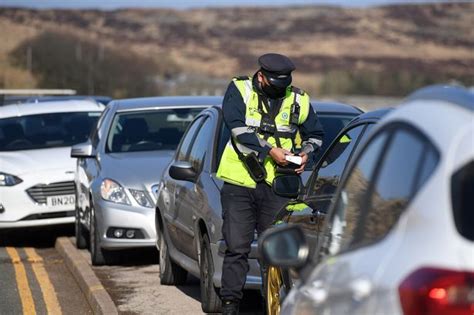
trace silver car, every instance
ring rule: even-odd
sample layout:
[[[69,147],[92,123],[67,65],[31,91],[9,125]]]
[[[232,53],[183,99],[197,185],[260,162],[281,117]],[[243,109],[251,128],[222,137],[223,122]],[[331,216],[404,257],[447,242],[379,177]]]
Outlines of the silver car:
[[[71,156],[77,158],[77,169],[75,181],[77,194],[75,227],[76,233],[76,247],[85,249],[89,243],[92,265],[97,265],[113,263],[116,257],[112,251],[136,247],[153,247],[156,241],[155,220],[155,192],[163,170],[171,159],[184,131],[197,114],[207,107],[221,103],[222,97],[156,97],[121,100],[117,100],[110,103],[99,120],[88,142],[76,145],[71,150]]]

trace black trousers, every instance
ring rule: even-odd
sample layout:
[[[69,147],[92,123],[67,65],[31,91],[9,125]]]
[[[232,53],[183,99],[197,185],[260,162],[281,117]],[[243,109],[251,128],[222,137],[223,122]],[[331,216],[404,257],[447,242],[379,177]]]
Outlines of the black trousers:
[[[242,291],[245,284],[247,273],[249,269],[248,256],[250,252],[255,230],[259,235],[273,223],[276,214],[286,203],[288,199],[275,195],[269,185],[265,183],[259,183],[255,189],[224,183],[221,193],[221,200],[223,212],[223,222],[222,233],[227,246],[223,263],[222,278],[222,284],[220,295],[223,300],[240,300],[243,295]]]

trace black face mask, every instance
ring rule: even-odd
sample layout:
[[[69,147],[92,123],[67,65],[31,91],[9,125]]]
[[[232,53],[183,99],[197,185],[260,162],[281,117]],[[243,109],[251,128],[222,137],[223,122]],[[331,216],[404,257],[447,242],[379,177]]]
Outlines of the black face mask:
[[[286,87],[279,87],[269,84],[267,85],[261,85],[261,88],[262,90],[268,98],[274,99],[278,99],[284,97],[286,93]]]

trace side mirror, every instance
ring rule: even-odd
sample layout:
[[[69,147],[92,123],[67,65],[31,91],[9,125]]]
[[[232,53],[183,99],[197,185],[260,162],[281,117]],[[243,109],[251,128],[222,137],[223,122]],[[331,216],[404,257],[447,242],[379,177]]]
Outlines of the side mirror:
[[[259,239],[259,244],[258,248],[260,255],[265,262],[273,266],[284,268],[294,268],[299,269],[304,266],[305,266],[309,258],[309,248],[304,234],[300,227],[296,225],[281,225],[268,229]]]
[[[175,162],[170,166],[169,171],[169,175],[174,179],[194,182],[196,178],[197,174],[197,173],[189,162]]]
[[[72,145],[70,156],[73,158],[85,158],[94,157],[92,145],[89,141],[86,142],[77,144],[73,146]]]
[[[277,177],[273,180],[272,187],[274,193],[280,196],[288,198],[297,198],[300,192],[302,185],[301,179],[299,175],[282,175]]]

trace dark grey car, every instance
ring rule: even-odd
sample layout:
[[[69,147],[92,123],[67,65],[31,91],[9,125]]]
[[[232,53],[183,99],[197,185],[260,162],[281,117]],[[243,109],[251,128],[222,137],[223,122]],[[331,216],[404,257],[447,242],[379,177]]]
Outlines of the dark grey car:
[[[313,252],[317,245],[322,229],[326,213],[333,199],[343,173],[359,145],[364,143],[369,135],[371,130],[391,109],[381,109],[359,115],[343,128],[318,161],[306,185],[303,195],[297,200],[293,200],[286,206],[282,208],[276,219],[277,224],[285,223],[299,225],[306,236],[309,250]],[[270,265],[266,280],[266,298],[267,315],[279,314],[281,303],[286,297],[289,291],[298,279],[296,273],[289,269],[281,269]]]
[[[185,281],[188,272],[201,279],[201,303],[204,312],[217,312],[220,308],[218,290],[221,285],[221,272],[225,249],[225,244],[221,232],[222,221],[220,192],[223,182],[216,177],[217,168],[224,148],[229,139],[229,133],[223,122],[221,109],[217,106],[204,111],[193,121],[184,135],[172,161],[163,174],[158,192],[156,214],[157,246],[160,251],[160,279],[162,284],[181,284]],[[354,117],[361,113],[360,109],[341,104],[316,103],[315,107],[326,132],[324,142],[330,143],[340,130]],[[245,289],[259,289],[261,285],[260,269],[257,260],[257,243],[253,242],[249,258],[250,270],[247,276]]]

